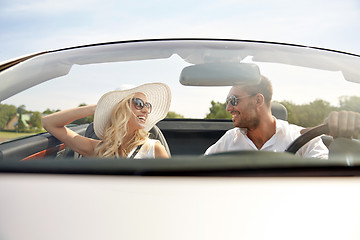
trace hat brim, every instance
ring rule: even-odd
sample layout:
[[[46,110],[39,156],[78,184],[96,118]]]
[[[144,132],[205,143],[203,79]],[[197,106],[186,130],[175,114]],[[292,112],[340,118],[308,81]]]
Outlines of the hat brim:
[[[166,84],[160,83],[147,83],[134,88],[119,91],[115,91],[109,92],[103,95],[98,102],[97,105],[94,116],[94,130],[97,136],[101,139],[103,138],[104,132],[105,127],[110,118],[112,111],[117,104],[123,99],[131,94],[137,93],[139,92],[145,94],[147,98],[147,101],[151,103],[153,108],[151,114],[149,114],[144,128],[145,131],[149,131],[156,123],[165,118],[169,110],[171,102],[171,93],[170,89]]]

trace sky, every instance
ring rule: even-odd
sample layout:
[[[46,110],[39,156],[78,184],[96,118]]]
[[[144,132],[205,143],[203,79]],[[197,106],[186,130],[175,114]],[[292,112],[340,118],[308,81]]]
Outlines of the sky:
[[[269,41],[281,42],[333,49],[360,55],[360,0],[304,0],[300,1],[278,0],[205,0],[184,0],[180,1],[166,0],[100,0],[61,0],[0,0],[0,62],[37,52],[93,43],[137,39],[186,37],[203,38],[224,38]]]

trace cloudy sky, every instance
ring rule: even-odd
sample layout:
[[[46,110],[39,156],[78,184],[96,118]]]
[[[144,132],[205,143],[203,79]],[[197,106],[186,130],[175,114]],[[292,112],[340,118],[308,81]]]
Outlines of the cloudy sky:
[[[360,54],[360,0],[305,0],[299,1],[277,0],[221,0],[181,0],[136,0],[132,1],[122,0],[0,0],[0,61],[35,52],[72,46],[98,42],[126,40],[142,38],[177,37],[204,37],[244,39],[274,41],[300,44],[335,49]]]
[[[194,37],[225,38],[271,41],[291,43],[333,49],[360,54],[360,0],[304,0],[300,1],[278,0],[196,0],[175,0],[100,0],[0,0],[0,62],[36,52],[92,43],[150,38]]]

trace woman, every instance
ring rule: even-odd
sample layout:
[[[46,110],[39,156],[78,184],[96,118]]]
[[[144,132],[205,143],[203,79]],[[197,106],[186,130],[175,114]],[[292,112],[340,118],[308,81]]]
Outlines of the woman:
[[[149,139],[148,132],[156,123],[166,117],[169,109],[171,98],[171,93],[169,88],[166,84],[160,83],[148,83],[134,88],[109,92],[103,95],[96,105],[92,105],[65,110],[52,114],[46,116],[42,118],[43,127],[54,136],[76,152],[88,157],[100,157],[145,158],[167,158],[169,157],[163,145],[157,140]],[[80,135],[64,126],[75,120],[92,115],[94,115],[94,129],[96,134],[100,140],[91,139]]]

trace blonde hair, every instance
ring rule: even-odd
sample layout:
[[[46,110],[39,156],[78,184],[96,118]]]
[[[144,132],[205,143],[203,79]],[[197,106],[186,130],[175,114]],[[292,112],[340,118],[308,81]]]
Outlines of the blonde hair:
[[[150,134],[143,129],[136,130],[135,132],[128,142],[123,142],[123,140],[128,133],[127,128],[128,123],[130,119],[134,114],[132,110],[130,105],[131,101],[135,94],[131,94],[125,98],[116,105],[112,111],[110,119],[107,123],[104,130],[104,134],[103,138],[95,148],[95,156],[100,157],[119,157],[119,149],[123,150],[121,154],[127,156],[131,150],[135,147],[139,145],[144,144],[149,135]]]

